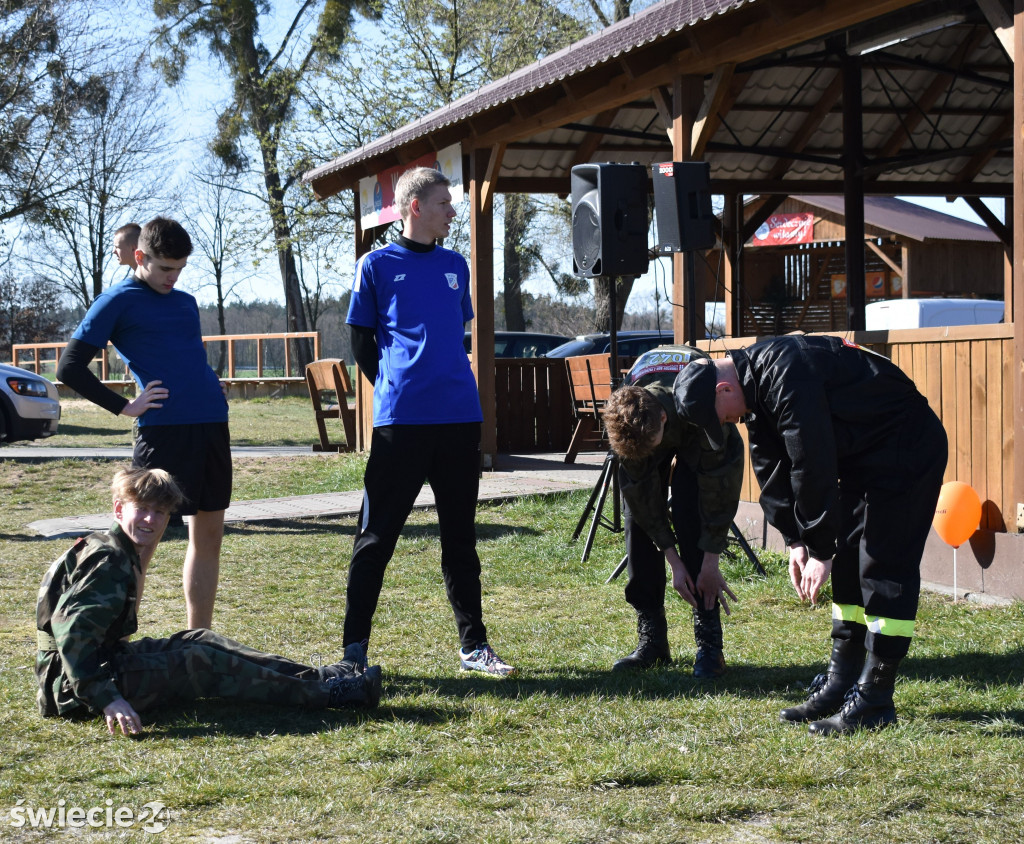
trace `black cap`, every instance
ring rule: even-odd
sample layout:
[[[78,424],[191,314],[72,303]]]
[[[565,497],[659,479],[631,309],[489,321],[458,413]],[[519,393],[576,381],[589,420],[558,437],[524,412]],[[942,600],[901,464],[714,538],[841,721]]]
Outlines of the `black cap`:
[[[698,427],[704,432],[711,447],[716,450],[721,450],[724,445],[724,432],[716,411],[715,403],[718,378],[717,369],[711,361],[695,360],[684,366],[675,379],[673,389],[676,409],[682,419]]]

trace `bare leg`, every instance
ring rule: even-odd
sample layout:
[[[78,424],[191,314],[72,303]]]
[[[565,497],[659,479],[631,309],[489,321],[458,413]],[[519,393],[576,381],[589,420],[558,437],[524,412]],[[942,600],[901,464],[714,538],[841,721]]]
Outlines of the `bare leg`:
[[[219,577],[220,553],[223,536],[225,510],[215,511],[200,511],[189,518],[189,543],[183,570],[183,583],[187,612],[187,625],[188,629],[207,628],[212,627],[212,617]]]

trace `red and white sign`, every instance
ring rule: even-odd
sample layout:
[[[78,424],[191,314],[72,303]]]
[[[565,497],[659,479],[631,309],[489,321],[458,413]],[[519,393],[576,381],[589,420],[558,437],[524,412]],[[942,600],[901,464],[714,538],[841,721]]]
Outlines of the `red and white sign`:
[[[461,144],[455,144],[437,152],[426,155],[407,164],[387,169],[375,175],[359,180],[359,204],[360,222],[363,230],[399,220],[400,214],[394,204],[394,187],[400,176],[407,170],[420,166],[435,168],[448,177],[451,183],[450,190],[453,204],[460,204],[464,197]]]
[[[750,243],[755,246],[767,246],[811,243],[813,239],[814,213],[798,213],[773,214],[759,227]]]

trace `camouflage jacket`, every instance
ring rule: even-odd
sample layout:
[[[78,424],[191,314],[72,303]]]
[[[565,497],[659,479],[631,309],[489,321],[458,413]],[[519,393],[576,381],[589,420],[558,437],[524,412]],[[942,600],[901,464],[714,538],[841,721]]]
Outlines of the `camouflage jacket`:
[[[37,602],[37,628],[38,648],[36,670],[38,684],[37,703],[41,713],[48,716],[70,713],[83,706],[96,713],[120,696],[116,683],[112,656],[121,646],[121,640],[137,631],[136,600],[141,563],[134,546],[116,522],[108,532],[96,532],[82,538],[51,565],[40,586]]]
[[[743,442],[734,424],[723,425],[726,435],[725,447],[720,453],[711,449],[697,427],[683,421],[676,411],[671,385],[655,382],[643,386],[659,400],[666,413],[667,419],[662,442],[652,455],[641,461],[621,460],[620,487],[632,519],[638,523],[662,551],[677,544],[667,509],[667,480],[672,456],[696,473],[699,493],[699,515],[701,530],[698,545],[704,552],[721,553],[727,548],[729,528],[737,511],[743,476]],[[674,379],[676,372],[665,375]]]

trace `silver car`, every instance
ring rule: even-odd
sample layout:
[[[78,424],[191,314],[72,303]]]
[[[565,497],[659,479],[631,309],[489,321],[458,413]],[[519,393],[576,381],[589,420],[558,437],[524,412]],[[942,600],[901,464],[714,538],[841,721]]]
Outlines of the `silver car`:
[[[0,442],[9,442],[40,439],[51,436],[57,432],[61,410],[56,386],[46,379],[22,368],[0,364]]]

